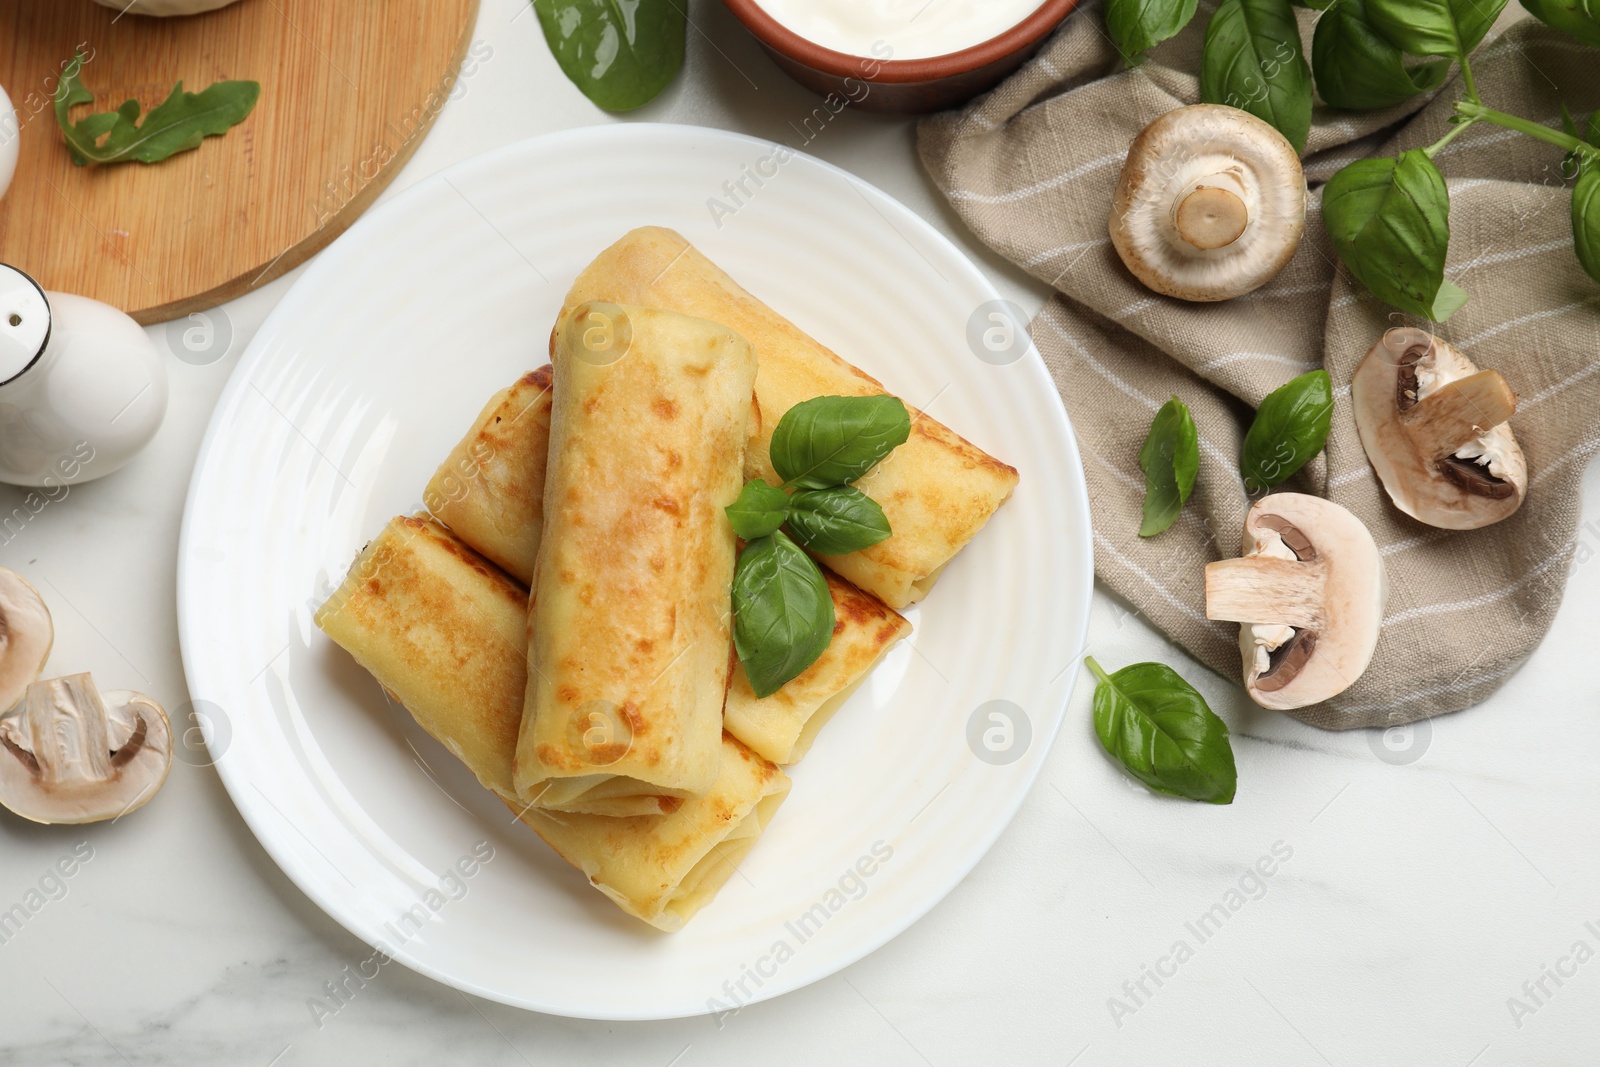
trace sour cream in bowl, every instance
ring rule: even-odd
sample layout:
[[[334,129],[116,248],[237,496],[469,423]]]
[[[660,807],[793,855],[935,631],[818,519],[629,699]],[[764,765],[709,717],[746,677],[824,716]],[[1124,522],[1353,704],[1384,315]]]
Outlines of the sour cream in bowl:
[[[726,5],[790,76],[822,96],[831,115],[848,105],[864,110],[904,114],[932,112],[957,105],[992,87],[1031,57],[1072,10],[1078,0],[724,0]]]

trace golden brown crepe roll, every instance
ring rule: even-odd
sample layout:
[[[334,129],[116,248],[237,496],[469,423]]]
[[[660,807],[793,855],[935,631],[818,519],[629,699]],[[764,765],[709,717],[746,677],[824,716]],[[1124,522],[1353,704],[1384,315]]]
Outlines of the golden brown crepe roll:
[[[510,754],[515,750],[526,676],[525,657],[527,592],[435,522],[423,518],[397,517],[357,556],[340,588],[317,611],[314,622],[368,671],[436,737],[475,772],[484,786],[513,797]],[[447,715],[449,730],[442,733],[431,726],[429,714]]]
[[[768,698],[756,698],[741,666],[734,669],[725,710],[724,726],[732,735],[768,759],[784,765],[795,763],[805,754],[820,729],[894,643],[911,633],[912,625],[899,614],[845,580],[824,571],[834,604],[835,632],[830,646],[812,666]],[[528,419],[512,432],[505,432],[506,420],[494,423],[491,412],[518,409],[517,390],[541,376],[548,382],[549,367],[534,372],[491,403],[441,471],[443,477],[457,477],[459,457],[493,455],[460,510],[470,517],[470,527],[452,529],[466,544],[494,560],[515,556],[518,547],[538,538],[538,531],[528,529],[534,515],[542,515],[542,481],[536,489],[523,483],[507,493],[501,489],[522,470],[545,471],[548,448],[547,420]],[[538,403],[549,405],[548,390],[538,393]]]
[[[631,232],[597,258],[578,278],[567,296],[567,309],[594,299],[664,308],[722,323],[750,340],[760,361],[756,388],[762,423],[746,458],[746,477],[779,481],[768,459],[768,441],[784,413],[798,403],[822,395],[870,395],[886,393],[881,384],[831,352],[745,290],[673,230],[649,227]],[[824,560],[835,572],[897,609],[926,596],[941,569],[981,529],[1017,484],[1017,472],[907,404],[913,421],[910,439],[856,484],[883,507],[894,535],[866,550]]]
[[[735,538],[724,509],[740,495],[745,447],[752,430],[755,354],[746,340],[724,326],[668,311],[610,305],[583,305],[566,312],[557,325],[544,525],[530,604],[529,675],[514,776],[518,796],[544,809],[621,816],[658,812],[663,799],[705,794],[717,775],[727,675]]]
[[[547,812],[515,800],[512,769],[527,673],[522,653],[526,629],[526,592],[433,521],[397,517],[358,557],[343,585],[317,613],[317,624],[373,674],[429,734],[446,746],[560,853],[624,910],[666,931],[677,929],[719,890],[788,792],[791,783],[783,771],[726,735],[719,737],[718,772],[708,793],[681,801],[671,813],[627,818]]]
[[[726,734],[722,735],[718,775],[708,793],[686,799],[670,814],[622,817],[550,811],[506,803],[558,853],[587,876],[590,882],[626,912],[663,930],[676,931],[715,895],[744,858],[789,792],[791,782],[781,769]]]
[[[551,366],[537,368],[491,398],[471,428],[428,483],[423,500],[431,512],[455,534],[524,585],[531,583],[543,518],[543,498],[550,424]]]

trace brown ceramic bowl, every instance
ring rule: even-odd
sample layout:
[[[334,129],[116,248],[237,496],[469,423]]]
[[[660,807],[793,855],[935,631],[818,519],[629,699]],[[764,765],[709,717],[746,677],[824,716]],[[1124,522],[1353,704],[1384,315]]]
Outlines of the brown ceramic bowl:
[[[948,55],[912,60],[883,60],[846,54],[822,47],[783,26],[753,0],[724,0],[725,4],[766,49],[777,64],[801,84],[824,97],[834,96],[862,110],[894,114],[923,114],[956,106],[993,87],[1031,58],[1076,5],[1077,0],[1045,0],[1040,8],[1008,31],[981,44]]]

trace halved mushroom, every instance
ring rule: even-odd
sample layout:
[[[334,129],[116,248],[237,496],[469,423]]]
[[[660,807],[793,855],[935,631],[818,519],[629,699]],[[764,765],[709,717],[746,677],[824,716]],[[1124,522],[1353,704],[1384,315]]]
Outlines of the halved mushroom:
[[[1526,460],[1508,424],[1518,400],[1498,371],[1481,371],[1457,349],[1421,329],[1391,329],[1369,350],[1351,379],[1351,394],[1356,424],[1367,456],[1393,502],[1401,511],[1425,523],[1445,529],[1476,529],[1504,519],[1519,509],[1527,489]]]
[[[100,692],[87,673],[36,682],[28,687],[23,703],[0,718],[0,804],[26,819],[43,823],[81,824],[114,818],[140,807],[156,793],[167,777],[172,757],[171,731],[165,711],[149,697],[128,691]]]
[[[1377,642],[1387,591],[1383,562],[1367,527],[1346,509],[1320,497],[1283,492],[1262,498],[1250,509],[1245,522],[1241,558],[1210,563],[1206,568],[1207,618],[1241,623],[1240,642],[1246,691],[1260,706],[1280,710],[1297,708],[1331,698],[1351,686],[1368,666]]]
[[[0,566],[0,712],[14,707],[22,700],[26,688],[40,677],[53,645],[53,623],[49,610],[37,591],[16,572]]]
[[[1109,225],[1111,241],[1128,269],[1152,290],[1189,301],[1221,301],[1255,290],[1276,275],[1291,259],[1303,234],[1307,188],[1296,150],[1274,127],[1244,111],[1223,105],[1199,104],[1171,110],[1150,123],[1133,141],[1117,185]]]

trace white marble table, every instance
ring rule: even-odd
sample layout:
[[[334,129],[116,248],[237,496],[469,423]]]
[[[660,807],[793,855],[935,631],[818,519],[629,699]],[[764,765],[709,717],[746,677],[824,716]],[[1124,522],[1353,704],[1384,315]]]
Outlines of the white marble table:
[[[1088,650],[1108,666],[1161,657],[1194,680],[1233,729],[1241,783],[1237,803],[1223,809],[1153,798],[1102,755],[1089,724],[1089,686],[1080,685],[1052,759],[1016,821],[973,875],[911,931],[840,975],[717,1024],[709,1017],[653,1024],[586,1023],[536,1015],[481,1001],[392,965],[319,1026],[307,1002],[371,952],[303,897],[256,844],[211,769],[180,763],[152,806],[112,826],[47,829],[0,817],[0,911],[39,901],[19,927],[0,926],[0,1064],[641,1064],[1125,1064],[1593,1064],[1600,1026],[1600,802],[1600,679],[1594,647],[1600,566],[1577,566],[1554,634],[1490,702],[1403,736],[1323,733],[1253,707],[1110,598],[1097,594]],[[188,476],[213,403],[247,341],[294,275],[225,307],[235,338],[227,355],[204,366],[171,358],[172,410],[154,446],[121,474],[78,489],[0,536],[0,561],[32,579],[55,608],[58,636],[50,673],[91,670],[105,686],[145,689],[181,715],[186,711],[174,607],[177,536]],[[485,0],[476,35],[483,58],[395,187],[515,138],[610,120],[561,78],[524,0]],[[791,143],[815,103],[767,60],[715,0],[698,0],[684,76],[638,119],[706,124]],[[806,148],[885,188],[955,238],[1018,304],[1037,310],[1044,290],[976,245],[945,208],[914,160],[911,124],[846,112]],[[1600,551],[1600,473],[1590,468],[1587,540]],[[1,492],[0,515],[23,499]]]

